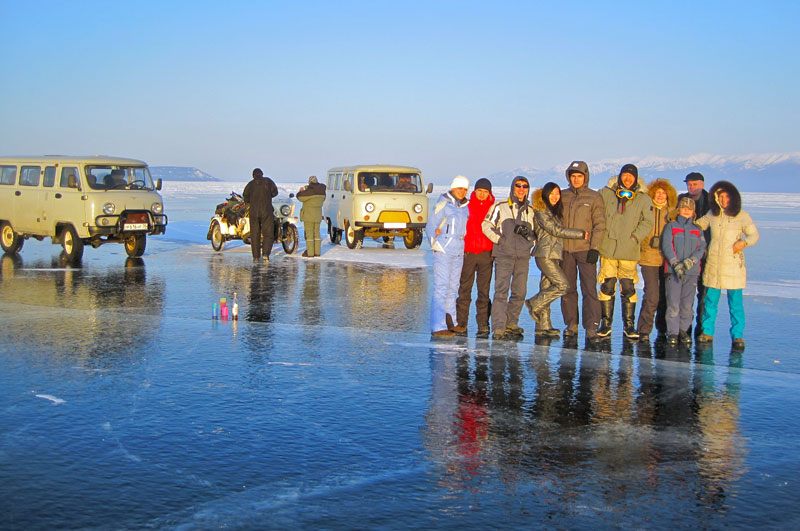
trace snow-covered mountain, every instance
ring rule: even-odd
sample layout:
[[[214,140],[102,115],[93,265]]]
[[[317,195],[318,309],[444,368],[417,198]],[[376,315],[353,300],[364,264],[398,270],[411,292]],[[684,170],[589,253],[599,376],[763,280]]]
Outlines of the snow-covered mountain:
[[[728,180],[735,184],[741,191],[756,192],[800,192],[800,151],[786,153],[765,153],[727,156],[702,153],[683,158],[672,159],[654,156],[605,159],[597,161],[587,161],[590,169],[590,183],[593,188],[601,187],[627,163],[634,163],[639,169],[639,175],[648,181],[658,178],[668,179],[680,189],[684,189],[683,178],[690,172],[699,172],[704,175],[707,189],[717,180]],[[523,175],[533,180],[534,186],[540,186],[550,179],[561,184],[565,178],[565,169],[570,161],[565,161],[564,167],[556,167],[545,170],[530,168],[518,168],[508,171],[500,171],[487,176],[492,182],[501,185],[518,175]]]
[[[164,181],[185,181],[204,182],[219,181],[221,180],[197,168],[193,167],[167,166],[149,166],[151,175],[154,180],[160,178]]]

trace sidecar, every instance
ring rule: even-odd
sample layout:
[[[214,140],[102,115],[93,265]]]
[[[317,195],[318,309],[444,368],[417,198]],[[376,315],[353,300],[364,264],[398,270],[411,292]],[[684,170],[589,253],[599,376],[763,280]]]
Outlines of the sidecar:
[[[226,202],[217,205],[214,215],[211,219],[207,239],[211,241],[212,248],[219,253],[223,250],[228,240],[241,240],[246,244],[250,244],[249,208],[240,194],[233,192]],[[297,248],[299,237],[297,226],[298,220],[294,215],[295,205],[293,200],[294,194],[289,194],[288,196],[282,195],[273,198],[275,231],[274,238],[275,243],[280,242],[286,254],[292,254]]]

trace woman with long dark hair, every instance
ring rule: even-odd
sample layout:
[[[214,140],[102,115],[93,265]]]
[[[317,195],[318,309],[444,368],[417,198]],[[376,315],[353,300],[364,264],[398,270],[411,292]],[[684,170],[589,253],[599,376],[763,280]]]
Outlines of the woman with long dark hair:
[[[552,337],[556,337],[560,334],[558,329],[553,328],[550,316],[550,304],[566,293],[569,287],[569,283],[561,268],[561,261],[563,246],[562,239],[589,239],[589,232],[582,230],[562,227],[563,211],[560,188],[556,183],[548,182],[543,188],[535,191],[533,195],[533,204],[535,213],[537,242],[533,255],[537,266],[541,272],[540,289],[538,293],[526,301],[526,305],[536,325],[535,334]]]

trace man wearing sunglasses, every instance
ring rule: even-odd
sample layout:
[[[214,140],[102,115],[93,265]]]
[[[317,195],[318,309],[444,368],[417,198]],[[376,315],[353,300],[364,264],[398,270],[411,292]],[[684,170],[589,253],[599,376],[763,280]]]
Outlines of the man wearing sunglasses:
[[[513,181],[508,199],[499,201],[492,207],[482,223],[482,231],[493,243],[492,255],[495,260],[495,289],[491,307],[492,338],[496,340],[508,339],[517,340],[522,339],[524,330],[517,325],[526,294],[531,250],[535,241],[535,212],[529,200],[530,184],[525,176],[516,176]]]
[[[635,324],[635,307],[638,299],[635,286],[638,281],[637,264],[640,258],[640,242],[649,236],[654,224],[652,201],[646,191],[646,186],[639,183],[637,166],[627,163],[621,169],[618,176],[613,177],[600,192],[604,204],[606,221],[604,238],[600,249],[601,263],[598,279],[600,286],[599,298],[601,307],[602,319],[597,335],[602,338],[610,337],[612,328],[616,286],[619,282],[625,338],[635,342],[639,337]]]

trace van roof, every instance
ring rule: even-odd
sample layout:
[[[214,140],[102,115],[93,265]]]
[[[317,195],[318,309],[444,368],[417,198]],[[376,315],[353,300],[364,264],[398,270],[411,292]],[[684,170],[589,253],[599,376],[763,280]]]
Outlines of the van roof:
[[[76,164],[80,163],[91,164],[126,165],[147,165],[147,163],[137,159],[117,157],[102,155],[78,156],[50,155],[41,155],[37,156],[0,156],[0,164],[15,164],[19,163],[26,164],[33,164],[38,163],[47,164],[51,164],[56,162]]]
[[[366,165],[361,165],[337,167],[329,169],[328,172],[339,171],[358,171],[381,172],[410,172],[421,173],[420,169],[413,167],[382,164],[368,164]]]

